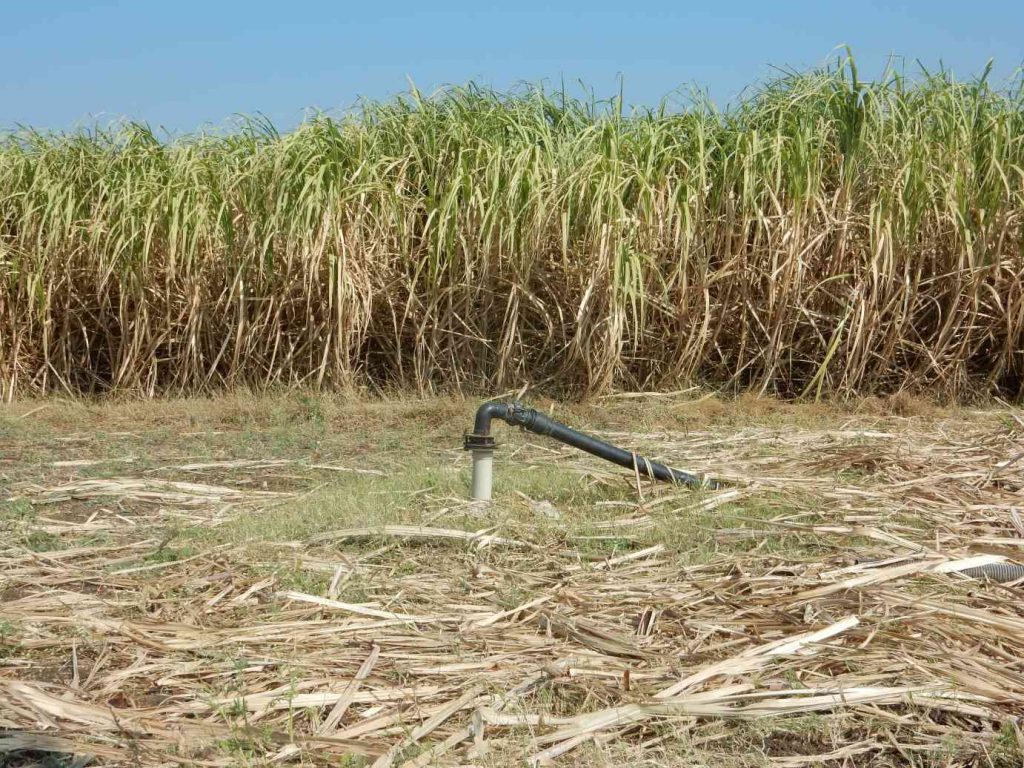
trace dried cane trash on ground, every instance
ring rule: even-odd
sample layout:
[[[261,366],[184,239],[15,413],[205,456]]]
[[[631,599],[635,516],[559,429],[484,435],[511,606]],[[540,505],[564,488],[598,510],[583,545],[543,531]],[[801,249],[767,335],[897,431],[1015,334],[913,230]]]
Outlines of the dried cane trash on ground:
[[[39,476],[11,484],[9,506],[31,516],[31,534],[55,543],[43,548],[12,537],[0,548],[0,754],[31,764],[49,753],[104,765],[337,765],[346,755],[352,765],[611,763],[626,760],[672,765],[1011,765],[1020,755],[1018,718],[1024,715],[1024,610],[1020,585],[969,578],[963,571],[995,563],[1024,562],[1023,424],[1011,414],[851,421],[842,429],[744,427],[673,433],[615,433],[615,440],[731,481],[724,489],[697,495],[644,484],[640,503],[632,476],[570,452],[520,446],[500,457],[505,464],[553,464],[578,483],[604,483],[604,496],[583,509],[506,492],[495,506],[518,504],[523,523],[503,522],[435,487],[403,498],[418,520],[339,526],[295,539],[256,543],[198,537],[184,550],[162,533],[164,522],[210,532],[244,516],[270,523],[278,508],[333,480],[325,461],[193,462],[132,473],[119,463],[110,478],[79,477],[48,485]],[[435,459],[456,469],[453,489],[465,480],[462,455],[452,450]],[[389,477],[361,476],[373,493],[387,492]]]

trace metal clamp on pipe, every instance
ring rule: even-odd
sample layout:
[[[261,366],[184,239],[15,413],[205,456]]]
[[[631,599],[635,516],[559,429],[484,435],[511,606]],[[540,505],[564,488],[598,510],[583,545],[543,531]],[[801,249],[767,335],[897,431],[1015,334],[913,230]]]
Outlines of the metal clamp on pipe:
[[[472,499],[477,500],[490,500],[492,492],[493,456],[496,445],[490,433],[492,419],[498,418],[514,426],[519,426],[536,434],[550,437],[628,469],[658,480],[693,487],[718,488],[719,484],[713,480],[669,467],[661,463],[652,461],[587,434],[579,432],[534,409],[525,407],[517,402],[507,403],[487,402],[480,406],[476,414],[473,432],[464,435],[464,448],[473,453]]]

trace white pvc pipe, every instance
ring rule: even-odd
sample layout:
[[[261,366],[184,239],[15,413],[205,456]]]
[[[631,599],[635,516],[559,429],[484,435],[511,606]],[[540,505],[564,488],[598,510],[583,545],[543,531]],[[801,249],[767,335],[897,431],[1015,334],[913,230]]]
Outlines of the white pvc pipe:
[[[492,481],[493,449],[472,449],[472,456],[473,465],[472,470],[472,486],[471,499],[479,501],[489,501],[492,497]]]

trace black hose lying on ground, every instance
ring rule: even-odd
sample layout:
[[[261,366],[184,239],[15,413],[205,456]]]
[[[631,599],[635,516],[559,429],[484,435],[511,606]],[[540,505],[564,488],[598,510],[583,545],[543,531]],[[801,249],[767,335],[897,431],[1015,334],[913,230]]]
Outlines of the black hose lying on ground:
[[[987,579],[999,583],[1007,583],[1016,581],[1024,578],[1024,566],[1011,563],[997,563],[963,570],[959,573],[974,579]]]
[[[476,414],[473,433],[465,436],[465,449],[493,449],[495,444],[490,432],[492,419],[498,418],[514,426],[519,426],[538,435],[547,436],[628,469],[634,469],[643,475],[667,482],[693,487],[718,488],[719,484],[713,480],[669,467],[661,463],[652,461],[587,434],[575,430],[531,408],[527,408],[517,402],[507,403],[489,402],[481,405]]]

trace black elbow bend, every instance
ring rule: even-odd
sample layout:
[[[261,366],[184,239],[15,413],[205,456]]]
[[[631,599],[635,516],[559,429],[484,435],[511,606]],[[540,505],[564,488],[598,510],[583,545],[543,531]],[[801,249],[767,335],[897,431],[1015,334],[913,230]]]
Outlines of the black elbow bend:
[[[491,402],[486,402],[479,407],[475,416],[473,432],[464,435],[464,446],[465,450],[484,449],[494,449],[495,441],[491,433],[491,423],[494,418],[510,421],[513,405],[507,403]]]
[[[490,435],[491,421],[495,418],[506,419],[510,407],[507,403],[491,402],[486,402],[479,407],[476,413],[474,424],[474,435],[478,437],[485,437]]]

